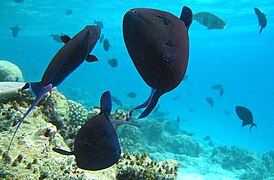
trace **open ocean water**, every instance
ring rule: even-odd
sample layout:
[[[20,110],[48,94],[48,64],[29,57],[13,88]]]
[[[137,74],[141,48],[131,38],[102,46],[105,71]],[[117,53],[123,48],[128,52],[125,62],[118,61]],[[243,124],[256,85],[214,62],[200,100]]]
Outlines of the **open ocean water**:
[[[274,73],[273,69],[274,65],[274,1],[238,0],[189,0],[183,1],[175,0],[171,1],[157,0],[122,0],[118,1],[94,0],[73,0],[69,1],[55,0],[40,1],[36,0],[26,0],[22,3],[17,3],[11,0],[0,0],[0,59],[6,59],[19,66],[23,73],[25,81],[39,81],[50,60],[64,44],[55,42],[50,35],[63,33],[72,37],[89,24],[94,24],[95,20],[103,22],[104,26],[102,33],[109,41],[111,46],[108,52],[104,51],[102,44],[98,43],[92,53],[98,57],[99,61],[94,63],[85,62],[57,88],[69,98],[79,101],[90,107],[98,104],[98,100],[104,91],[109,90],[125,104],[133,106],[141,104],[148,97],[150,89],[141,78],[128,55],[124,42],[122,32],[122,22],[124,14],[131,8],[144,7],[165,10],[179,17],[183,6],[187,6],[192,9],[193,13],[205,11],[210,12],[222,18],[226,23],[226,28],[218,30],[209,30],[194,20],[189,30],[190,48],[190,54],[188,68],[186,73],[188,78],[181,83],[176,89],[162,96],[159,102],[161,111],[169,113],[168,118],[176,120],[180,116],[180,128],[194,134],[195,138],[202,140],[204,136],[210,135],[215,145],[233,145],[251,150],[260,154],[274,149],[273,131],[274,127],[274,85],[273,81]],[[250,133],[249,127],[241,127],[242,121],[236,116],[235,105],[241,105],[249,108],[252,112],[258,128],[254,127]],[[259,34],[258,20],[254,12],[254,7],[258,8],[266,15],[268,22],[266,28]],[[217,91],[210,88],[216,84],[221,84],[224,88],[224,94],[221,98]],[[119,67],[113,68],[107,64],[107,59],[117,58]],[[10,28],[17,25],[21,28],[17,37],[12,37]],[[206,101],[206,97],[211,97],[215,100],[212,109]],[[133,100],[126,95],[130,92],[135,92],[138,96]],[[72,14],[66,16],[65,12],[69,9],[72,10]]]

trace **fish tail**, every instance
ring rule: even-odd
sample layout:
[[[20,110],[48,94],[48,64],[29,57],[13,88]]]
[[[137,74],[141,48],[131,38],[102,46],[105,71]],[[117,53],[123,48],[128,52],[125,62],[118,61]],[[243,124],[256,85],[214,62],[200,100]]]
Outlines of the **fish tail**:
[[[254,128],[254,125],[257,129],[257,125],[254,123],[252,123],[250,127],[250,133],[253,126]]]
[[[263,28],[262,26],[259,32],[260,34],[262,32]]]
[[[145,117],[148,116],[155,107],[156,106],[159,99],[162,94],[159,90],[156,90],[156,91],[151,98],[151,99],[147,107],[146,108],[138,118],[140,119]]]

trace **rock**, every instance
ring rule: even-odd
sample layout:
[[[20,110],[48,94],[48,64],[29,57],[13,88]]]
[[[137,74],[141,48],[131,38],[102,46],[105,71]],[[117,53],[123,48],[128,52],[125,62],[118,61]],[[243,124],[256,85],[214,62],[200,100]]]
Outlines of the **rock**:
[[[234,170],[244,170],[244,174],[243,172],[241,179],[263,179],[267,177],[268,175],[268,171],[263,160],[255,153],[238,147],[232,146],[233,147],[223,146],[218,146],[212,150],[212,156],[211,154],[212,162],[220,164],[222,168],[233,171]]]
[[[182,154],[193,157],[199,157],[200,154],[204,152],[204,146],[200,143],[195,140],[191,137],[187,135],[183,134],[179,135],[171,136],[169,136],[164,139],[168,139],[166,140],[166,144],[165,146],[167,151],[169,151],[176,154]]]
[[[22,82],[24,81],[22,73],[18,66],[8,61],[4,60],[0,60],[0,81],[18,82]]]
[[[272,150],[268,152],[263,154],[262,159],[265,163],[266,167],[268,170],[270,174],[270,176],[274,177],[274,150]]]

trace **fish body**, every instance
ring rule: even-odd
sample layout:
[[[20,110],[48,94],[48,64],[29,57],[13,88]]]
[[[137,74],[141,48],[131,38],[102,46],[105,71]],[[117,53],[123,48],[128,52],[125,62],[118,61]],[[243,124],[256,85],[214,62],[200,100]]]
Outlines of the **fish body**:
[[[126,95],[131,98],[136,98],[137,96],[138,95],[134,92],[130,92]]]
[[[198,22],[203,25],[207,27],[209,28],[207,29],[221,29],[225,28],[226,24],[226,22],[217,16],[211,13],[207,12],[199,12],[195,14],[194,14],[193,18]]]
[[[101,108],[100,106],[101,111],[99,114],[93,117],[84,124],[80,129],[76,136],[74,144],[74,151],[70,152],[57,148],[53,148],[53,151],[65,155],[74,155],[76,159],[77,166],[82,169],[89,170],[99,170],[107,168],[111,166],[120,160],[121,150],[117,134],[113,124],[126,124],[133,125],[139,127],[139,126],[133,123],[125,122],[119,120],[115,120],[111,121],[109,117],[111,110],[112,106],[110,92],[106,91],[101,97]]]
[[[258,8],[254,8],[255,13],[257,16],[259,24],[261,27],[259,33],[261,33],[263,29],[264,28],[265,28],[267,24],[267,20],[265,14],[261,12]]]
[[[113,59],[108,59],[108,63],[111,67],[116,68],[118,65],[118,60],[115,58],[111,58]]]
[[[110,44],[108,39],[106,37],[103,42],[103,47],[105,51],[108,51],[110,47]]]
[[[71,40],[69,37],[60,39],[65,40],[65,44],[57,53],[53,58],[47,68],[40,82],[30,82],[25,84],[22,90],[30,88],[36,97],[36,98],[32,104],[18,124],[16,129],[14,133],[8,149],[9,150],[16,133],[18,130],[22,122],[38,103],[41,99],[46,93],[50,92],[50,96],[53,87],[57,86],[72,72],[85,60],[92,62],[98,59],[94,56],[89,54],[94,47],[100,35],[100,28],[97,26],[87,26],[75,36]],[[50,98],[50,106],[54,112],[53,106],[51,100],[51,95]]]
[[[211,88],[214,90],[218,90],[219,91],[219,95],[222,96],[223,96],[224,92],[224,89],[222,85],[220,84],[215,84],[217,85],[213,85]]]
[[[123,34],[125,43],[129,54],[137,70],[147,85],[152,88],[151,94],[147,101],[133,110],[147,107],[143,113],[138,117],[141,118],[146,117],[153,109],[161,95],[174,89],[180,84],[184,77],[188,65],[189,49],[189,43],[188,30],[192,20],[192,13],[190,9],[185,6],[182,11],[180,19],[168,12],[158,10],[145,8],[138,8],[129,10],[124,16],[123,23]]]
[[[209,104],[211,108],[214,106],[214,99],[210,97],[206,97],[206,100],[208,104]]]
[[[11,32],[12,30],[12,35],[13,37],[17,37],[18,34],[20,30],[19,26],[16,24],[15,26],[10,28]]]
[[[236,106],[235,109],[236,113],[241,120],[243,121],[242,123],[242,127],[246,126],[247,125],[251,125],[250,128],[250,132],[251,130],[254,125],[257,129],[257,125],[253,122],[253,117],[252,113],[248,108],[241,106]]]
[[[67,15],[71,15],[73,11],[71,9],[67,9],[65,13]]]

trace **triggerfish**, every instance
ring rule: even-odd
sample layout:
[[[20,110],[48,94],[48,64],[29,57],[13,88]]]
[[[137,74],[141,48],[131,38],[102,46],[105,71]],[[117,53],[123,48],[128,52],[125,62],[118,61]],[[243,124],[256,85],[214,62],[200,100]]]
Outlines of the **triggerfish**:
[[[77,166],[82,169],[89,170],[99,170],[107,168],[111,166],[117,162],[120,158],[121,150],[117,134],[113,124],[127,124],[135,126],[140,128],[140,126],[134,123],[129,122],[120,120],[110,120],[109,116],[110,116],[112,105],[110,93],[111,92],[107,91],[101,96],[100,107],[101,110],[99,114],[93,117],[84,124],[80,129],[75,139],[74,146],[74,151],[70,152],[62,149],[57,148],[53,148],[53,151],[65,155],[74,155],[76,159]]]
[[[192,22],[192,11],[184,5],[180,18],[178,18],[172,14],[167,12],[153,9],[143,8],[131,9],[124,15],[123,24],[123,34],[126,47],[131,58],[136,68],[146,84],[152,88],[149,98],[142,104],[136,107],[130,111],[130,116],[135,109],[146,108],[138,118],[143,118],[150,114],[150,113],[156,105],[159,99],[163,94],[172,90],[180,84],[184,77],[187,68],[189,55],[189,43],[188,30]]]
[[[252,113],[248,108],[241,106],[237,106],[236,105],[235,110],[239,118],[243,121],[242,123],[242,127],[246,126],[247,125],[251,125],[250,128],[250,132],[251,130],[254,125],[257,129],[257,125],[253,122],[253,117]]]
[[[254,8],[255,13],[257,16],[259,24],[261,27],[260,31],[258,32],[261,33],[263,29],[264,28],[265,28],[267,24],[267,20],[265,14],[261,12],[258,8]]]
[[[219,17],[211,13],[207,12],[200,12],[193,15],[194,20],[195,20],[201,24],[205,26],[210,30],[211,29],[222,29],[226,26],[226,22]]]
[[[86,60],[86,61],[91,62],[98,61],[98,59],[93,55],[88,54],[91,52],[100,36],[101,29],[97,26],[87,26],[71,39],[67,36],[62,36],[61,39],[65,44],[56,54],[51,61],[46,70],[40,82],[30,82],[25,84],[22,90],[30,88],[33,93],[36,97],[36,98],[32,104],[18,124],[8,148],[8,152],[14,139],[14,138],[21,124],[26,117],[33,109],[38,103],[45,94],[49,92],[50,94],[50,103],[52,110],[54,110],[52,105],[51,98],[52,88],[59,85],[64,79]]]

